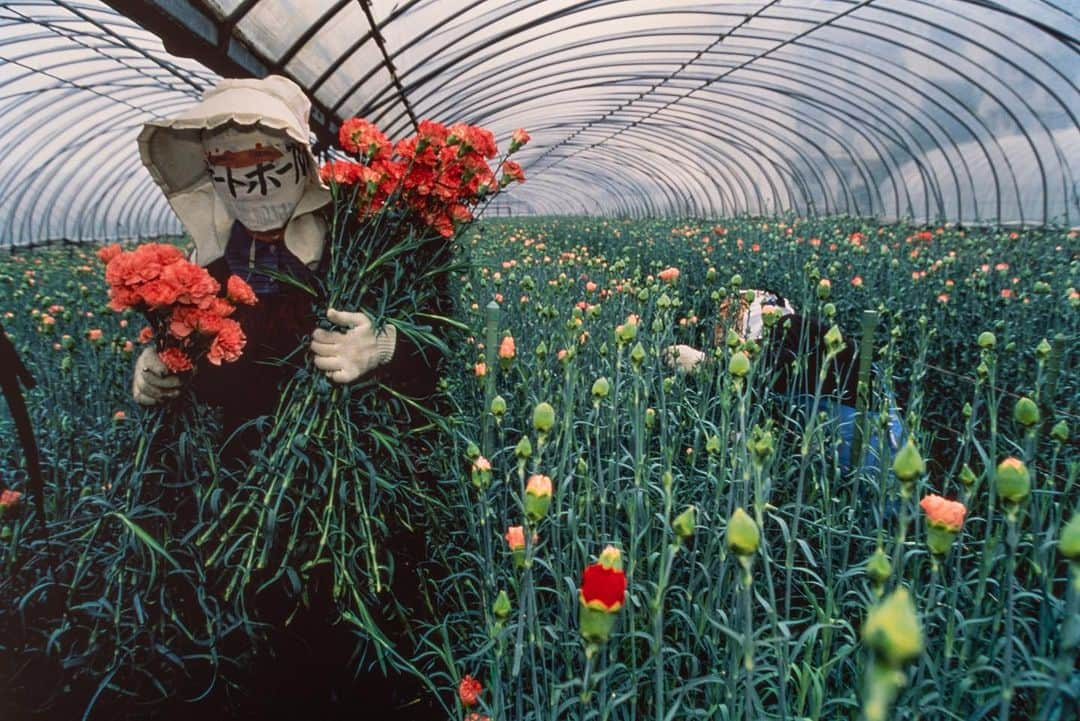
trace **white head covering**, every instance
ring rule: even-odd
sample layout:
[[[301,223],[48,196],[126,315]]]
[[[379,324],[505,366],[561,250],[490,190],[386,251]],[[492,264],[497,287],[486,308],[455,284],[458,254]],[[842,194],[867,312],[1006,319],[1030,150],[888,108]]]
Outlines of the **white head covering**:
[[[321,258],[327,225],[314,211],[330,202],[330,191],[322,183],[309,144],[309,117],[311,104],[298,85],[285,77],[272,75],[262,79],[224,79],[205,92],[200,102],[171,118],[150,121],[144,125],[138,139],[141,158],[193,240],[196,248],[195,261],[204,266],[222,256],[236,215],[215,191],[204,154],[203,131],[229,124],[244,127],[258,126],[283,132],[302,149],[300,156],[307,165],[307,184],[285,228],[284,244],[303,263],[313,265]]]

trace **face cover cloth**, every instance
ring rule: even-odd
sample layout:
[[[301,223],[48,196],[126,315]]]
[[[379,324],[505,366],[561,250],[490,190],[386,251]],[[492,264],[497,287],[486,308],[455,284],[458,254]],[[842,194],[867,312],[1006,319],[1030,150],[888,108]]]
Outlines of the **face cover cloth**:
[[[231,127],[220,130],[207,130],[202,137],[204,154],[215,190],[233,216],[250,231],[268,231],[282,228],[288,223],[305,189],[309,169],[303,148],[285,135],[272,133],[258,127],[244,129]]]

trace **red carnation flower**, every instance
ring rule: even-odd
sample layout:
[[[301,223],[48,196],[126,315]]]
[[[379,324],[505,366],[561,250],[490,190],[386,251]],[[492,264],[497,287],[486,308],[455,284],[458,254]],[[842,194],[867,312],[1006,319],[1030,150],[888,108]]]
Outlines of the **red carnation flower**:
[[[595,563],[585,568],[579,593],[581,602],[588,607],[607,612],[614,612],[619,610],[624,602],[627,583],[625,573],[620,569],[606,567],[600,563]]]
[[[339,132],[339,142],[342,148],[348,152],[358,155],[362,155],[370,159],[381,158],[390,158],[390,143],[385,134],[369,121],[359,118],[350,118],[341,125]]]
[[[459,698],[464,706],[469,707],[476,704],[483,689],[479,681],[478,681],[470,675],[465,675],[461,680],[458,687]]]
[[[191,370],[193,366],[191,361],[187,354],[178,348],[174,347],[169,347],[158,353],[160,359],[169,370],[173,373],[178,373]]]
[[[228,300],[236,304],[253,305],[257,304],[257,298],[254,292],[248,283],[238,276],[232,275],[227,279],[227,296]]]
[[[23,495],[21,492],[9,489],[5,489],[0,494],[0,511],[10,508],[16,507],[19,503]]]
[[[123,252],[121,246],[118,244],[112,244],[110,245],[104,246],[98,250],[96,254],[101,261],[107,265],[112,259],[118,256]]]

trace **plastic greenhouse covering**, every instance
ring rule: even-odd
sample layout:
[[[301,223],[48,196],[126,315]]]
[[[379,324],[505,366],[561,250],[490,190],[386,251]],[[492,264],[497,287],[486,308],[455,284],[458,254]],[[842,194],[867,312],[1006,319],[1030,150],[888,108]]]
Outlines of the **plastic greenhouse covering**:
[[[504,143],[515,127],[527,127],[534,138],[519,159],[531,181],[489,208],[492,214],[576,214],[624,216],[847,213],[868,216],[980,223],[1075,225],[1080,215],[1077,180],[1080,163],[1080,40],[1080,6],[1071,0],[858,0],[771,0],[767,2],[689,2],[645,0],[576,0],[453,2],[442,0],[24,0],[3,0],[0,11],[0,245],[179,233],[181,227],[139,160],[135,138],[142,123],[183,109],[221,76],[284,74],[303,86],[316,105],[314,118],[323,150],[342,119],[363,115],[400,138],[421,118],[485,125]]]

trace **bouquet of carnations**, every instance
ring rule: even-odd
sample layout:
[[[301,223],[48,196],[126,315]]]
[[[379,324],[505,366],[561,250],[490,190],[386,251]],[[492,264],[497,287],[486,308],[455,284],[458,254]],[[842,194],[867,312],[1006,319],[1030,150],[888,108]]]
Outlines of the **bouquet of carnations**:
[[[379,656],[394,650],[379,628],[380,607],[395,607],[388,595],[391,563],[379,546],[402,527],[420,525],[411,516],[435,500],[421,482],[420,444],[432,445],[433,431],[445,424],[429,392],[412,392],[377,372],[346,386],[334,385],[310,364],[291,378],[255,461],[227,503],[206,508],[201,542],[210,574],[219,574],[226,598],[236,601],[238,614],[247,619],[252,596],[276,583],[290,589],[298,601],[316,569],[330,569],[332,596],[344,618],[360,627],[374,643]],[[464,267],[455,238],[485,203],[524,176],[518,163],[502,158],[499,177],[488,163],[498,155],[494,134],[478,127],[421,121],[416,134],[394,144],[372,123],[354,117],[341,125],[339,140],[344,157],[327,162],[319,171],[334,195],[328,245],[329,263],[318,287],[308,288],[320,318],[330,308],[364,312],[378,331],[391,324],[396,330],[397,354],[434,360],[447,352],[446,332],[460,325],[451,319],[447,287],[449,274]],[[528,134],[520,129],[512,137],[507,157],[528,142]]]
[[[168,244],[144,244],[127,253],[115,244],[98,250],[98,256],[106,265],[106,281],[109,287],[110,308],[118,312],[133,308],[142,313],[150,323],[140,332],[140,341],[147,343],[153,340],[161,360],[170,371],[177,374],[193,371],[202,358],[215,365],[238,360],[246,340],[239,323],[229,317],[235,310],[235,304],[255,305],[256,297],[249,285],[236,275],[228,278],[225,298],[220,296],[221,285],[202,267],[187,260],[179,248]]]

